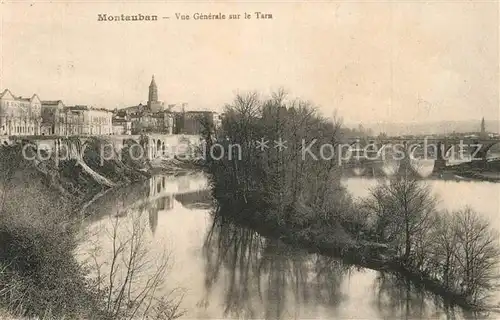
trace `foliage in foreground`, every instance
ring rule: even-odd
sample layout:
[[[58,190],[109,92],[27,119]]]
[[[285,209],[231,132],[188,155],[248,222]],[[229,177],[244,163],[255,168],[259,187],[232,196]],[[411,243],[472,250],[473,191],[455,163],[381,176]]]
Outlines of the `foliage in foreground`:
[[[132,318],[130,310],[136,310],[142,301],[135,300],[132,308],[127,296],[109,296],[109,286],[103,286],[99,278],[95,277],[96,270],[91,265],[79,263],[74,254],[79,244],[77,234],[81,225],[74,215],[74,204],[55,189],[33,163],[23,158],[17,147],[0,148],[0,165],[3,170],[0,174],[0,311],[9,313],[14,318],[69,319],[117,319]],[[178,304],[171,304],[171,300],[164,300],[150,308],[152,319],[173,319],[179,314]],[[145,285],[148,290],[154,289],[154,285]],[[127,272],[134,272],[134,265]],[[114,306],[112,310],[108,307],[108,303]]]

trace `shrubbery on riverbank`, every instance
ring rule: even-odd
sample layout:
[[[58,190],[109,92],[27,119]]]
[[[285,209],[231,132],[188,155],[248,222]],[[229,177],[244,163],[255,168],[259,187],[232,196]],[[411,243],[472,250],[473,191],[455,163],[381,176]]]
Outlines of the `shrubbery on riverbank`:
[[[77,234],[81,226],[79,218],[76,214],[82,203],[106,188],[96,180],[93,174],[78,164],[78,160],[69,160],[60,162],[58,167],[50,160],[42,162],[35,160],[27,160],[22,153],[22,145],[0,147],[0,241],[0,311],[9,313],[13,318],[26,317],[36,317],[44,319],[78,318],[89,319],[117,319],[132,318],[142,302],[141,300],[128,301],[129,295],[109,294],[108,286],[93,276],[95,270],[77,261],[74,255],[78,243]],[[96,167],[97,173],[110,174],[114,182],[126,183],[149,175],[129,166],[104,162],[104,168],[110,169],[102,171]],[[159,317],[153,319],[170,319],[178,315],[176,305],[170,305],[168,301],[164,301],[155,312]],[[98,154],[99,142],[93,141],[87,149],[86,158],[94,167],[95,163],[89,160],[99,160],[88,154],[94,152]],[[141,309],[150,310],[148,305]]]
[[[18,148],[12,147],[7,150],[0,150],[1,166],[6,169],[1,173],[0,192],[0,308],[5,309],[16,316],[43,316],[48,318],[66,315],[70,317],[81,316],[91,316],[97,311],[93,308],[98,306],[95,292],[91,290],[91,285],[85,277],[85,271],[76,261],[73,256],[73,251],[76,247],[75,230],[78,226],[71,215],[73,205],[69,199],[63,196],[49,185],[42,172],[38,171],[34,165],[21,157]]]
[[[238,157],[225,155],[216,161],[208,157],[205,167],[211,178],[213,194],[219,205],[217,215],[227,215],[243,224],[249,225],[265,235],[279,237],[286,242],[306,247],[311,250],[343,258],[348,262],[373,269],[397,273],[420,283],[449,301],[468,307],[476,306],[492,287],[495,267],[499,259],[498,251],[491,245],[496,237],[488,225],[469,209],[454,214],[452,218],[437,214],[434,199],[429,190],[421,186],[420,182],[407,177],[397,178],[387,184],[383,183],[374,192],[371,199],[362,204],[354,202],[341,183],[337,157],[315,159],[301,152],[303,145],[315,140],[314,146],[309,149],[314,155],[323,152],[322,145],[337,146],[341,140],[341,123],[329,121],[317,113],[312,105],[304,101],[288,100],[281,91],[267,99],[261,99],[255,94],[239,95],[225,110],[225,118],[215,136],[207,129],[204,137],[208,146],[217,142],[227,151],[230,145],[239,145]],[[453,263],[443,256],[443,249],[427,244],[445,231],[438,228],[444,225],[454,226],[450,244],[441,239],[439,244],[453,246]],[[255,144],[262,139],[270,143],[267,148]],[[277,141],[286,141],[286,148],[272,145]],[[481,239],[473,236],[478,230],[483,230]],[[463,221],[471,222],[467,228]]]
[[[442,294],[461,299],[463,304],[480,305],[496,287],[500,275],[498,271],[500,260],[499,236],[488,221],[470,208],[455,211],[451,213],[438,210],[436,198],[432,194],[432,190],[422,182],[408,177],[395,177],[387,181],[381,181],[372,191],[370,197],[364,200],[360,207],[366,211],[367,217],[371,220],[369,224],[372,231],[372,236],[376,241],[389,244],[393,248],[400,263],[407,270],[439,285]]]

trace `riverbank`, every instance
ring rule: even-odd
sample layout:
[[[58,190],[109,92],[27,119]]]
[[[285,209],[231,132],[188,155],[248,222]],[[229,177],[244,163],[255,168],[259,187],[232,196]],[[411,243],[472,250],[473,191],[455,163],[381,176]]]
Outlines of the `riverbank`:
[[[74,255],[79,240],[76,236],[81,228],[81,222],[78,213],[84,204],[95,201],[105,194],[150,178],[154,172],[160,172],[163,168],[156,168],[146,159],[135,160],[126,156],[128,152],[137,142],[128,140],[122,151],[123,157],[111,157],[101,158],[101,144],[107,142],[99,139],[88,141],[84,152],[80,158],[57,161],[47,157],[42,161],[29,156],[36,155],[37,150],[22,144],[17,144],[0,147],[0,164],[3,169],[0,173],[0,294],[0,310],[14,318],[70,318],[121,319],[131,305],[120,296],[120,302],[110,310],[114,298],[104,292],[98,281],[91,276],[92,266],[84,265],[77,261]]]
[[[482,162],[479,164],[471,162],[468,162],[450,166],[445,169],[444,173],[450,173],[462,178],[480,181],[493,182],[500,182],[500,163],[499,159],[494,161],[486,162]]]
[[[227,219],[242,227],[249,228],[263,236],[281,241],[293,247],[305,250],[312,254],[319,254],[339,259],[345,263],[376,271],[393,274],[409,281],[412,285],[442,298],[444,305],[460,307],[467,311],[481,312],[492,309],[485,306],[473,304],[465,297],[445,289],[439,281],[431,278],[423,272],[408,269],[404,263],[393,255],[386,245],[353,239],[339,226],[334,230],[320,223],[306,227],[280,220],[274,215],[264,213],[265,211],[254,208],[248,208],[249,203],[254,204],[258,202],[248,196],[245,200],[232,199],[229,210],[225,209],[223,205],[216,210],[214,219],[220,218]],[[244,208],[234,212],[234,208]]]
[[[138,156],[134,156],[134,150],[143,150],[149,148],[131,139],[125,140],[123,148],[119,151],[112,150],[113,154],[102,154],[109,142],[102,138],[89,138],[81,154],[74,158],[66,160],[61,160],[49,158],[45,161],[20,159],[22,145],[16,145],[3,148],[3,152],[8,154],[7,158],[16,160],[7,160],[6,165],[13,169],[18,165],[21,171],[35,171],[39,174],[39,178],[46,183],[47,187],[57,192],[63,197],[71,201],[76,209],[78,209],[106,193],[110,190],[120,188],[136,182],[144,181],[157,174],[170,174],[174,175],[199,169],[196,163],[174,159],[163,159],[159,158],[152,160]],[[70,140],[66,143],[79,144]],[[41,151],[30,150],[32,153]],[[45,157],[43,151],[41,156]]]

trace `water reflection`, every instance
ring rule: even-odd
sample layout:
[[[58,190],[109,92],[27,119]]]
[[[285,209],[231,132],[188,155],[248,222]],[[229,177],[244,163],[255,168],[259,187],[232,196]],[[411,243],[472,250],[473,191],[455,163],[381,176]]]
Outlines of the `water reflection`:
[[[473,318],[473,314],[464,314],[460,309],[444,306],[439,298],[427,293],[404,279],[394,275],[358,269],[352,266],[348,266],[334,258],[311,254],[291,247],[275,239],[264,238],[253,231],[236,225],[216,212],[213,224],[209,231],[204,244],[206,295],[200,306],[206,306],[210,300],[213,288],[223,286],[223,317],[244,319],[253,318],[278,319],[291,318],[350,318],[365,317],[368,313],[370,318],[442,318],[446,319],[465,318]],[[356,309],[356,305],[365,308],[364,312]],[[353,282],[352,286],[345,285]]]
[[[222,318],[311,319],[325,319],[446,318],[472,318],[460,311],[443,306],[440,300],[423,292],[418,288],[393,275],[358,269],[345,265],[333,258],[310,254],[286,245],[278,240],[265,238],[251,230],[237,226],[218,212],[210,215],[210,210],[213,206],[205,177],[196,175],[188,177],[156,177],[150,181],[107,194],[88,207],[86,213],[101,221],[93,221],[104,225],[110,221],[101,217],[120,215],[125,223],[130,216],[141,216],[149,226],[153,249],[152,260],[164,246],[170,249],[174,260],[173,268],[169,275],[168,283],[175,287],[180,286],[187,290],[182,307],[187,309],[186,317],[192,319]],[[473,190],[490,200],[488,207],[498,213],[498,203],[490,184],[434,181],[433,186],[440,191],[444,203],[456,203],[455,196],[479,209],[478,204],[487,205],[483,200],[467,199],[466,195],[476,195]],[[357,196],[365,196],[375,179],[348,179],[345,185]],[[108,235],[104,230],[100,238],[110,246]]]
[[[263,238],[253,231],[245,228],[239,227],[222,218],[215,218],[204,244],[204,254],[206,261],[206,274],[205,283],[207,291],[205,301],[209,301],[211,290],[220,280],[224,285],[224,316],[232,318],[247,318],[264,317],[268,319],[280,319],[284,317],[316,317],[320,308],[327,308],[329,316],[336,317],[338,307],[344,298],[341,289],[342,280],[350,269],[335,259],[319,256],[312,256],[305,252],[291,247],[277,240]]]
[[[105,216],[109,215],[117,217],[125,217],[132,213],[147,216],[152,234],[155,234],[158,224],[158,216],[159,212],[166,212],[174,210],[174,204],[177,200],[184,206],[198,205],[210,203],[210,194],[207,188],[205,176],[201,174],[190,175],[174,177],[175,176],[156,176],[145,182],[114,190],[95,200],[84,209],[83,214],[88,217],[85,222],[89,223],[101,219]]]
[[[415,319],[435,318],[454,319],[482,319],[487,316],[484,314],[475,314],[472,312],[465,311],[457,307],[448,305],[443,303],[442,299],[423,290],[411,282],[395,274],[386,274],[378,272],[374,282],[375,298],[373,303],[379,314],[383,318],[391,318],[398,314],[401,317]]]

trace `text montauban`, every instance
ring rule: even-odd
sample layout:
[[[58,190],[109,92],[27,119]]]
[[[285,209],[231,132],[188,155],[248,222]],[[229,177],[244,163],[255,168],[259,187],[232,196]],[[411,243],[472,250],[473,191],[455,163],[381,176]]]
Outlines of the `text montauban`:
[[[246,12],[242,13],[232,13],[228,14],[219,12],[217,13],[197,13],[191,14],[175,13],[175,19],[184,21],[193,20],[247,20],[251,19],[258,20],[266,20],[273,19],[273,15],[269,13],[257,12],[250,13]],[[97,21],[116,22],[136,22],[134,21],[142,22],[159,21],[159,16],[157,15],[139,14],[130,15],[124,14],[115,15],[107,14],[97,14]],[[166,16],[162,19],[167,19],[170,17]]]

